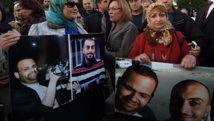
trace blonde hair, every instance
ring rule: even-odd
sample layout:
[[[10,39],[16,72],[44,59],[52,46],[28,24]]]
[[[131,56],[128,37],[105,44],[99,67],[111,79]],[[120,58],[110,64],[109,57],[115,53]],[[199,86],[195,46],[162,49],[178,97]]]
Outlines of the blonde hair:
[[[158,10],[165,12],[167,18],[168,20],[168,13],[167,9],[164,4],[156,2],[157,3],[152,3],[148,8],[146,12],[146,18],[148,22],[149,23],[150,23],[149,18],[150,15],[152,10],[156,9],[160,9]]]
[[[14,4],[14,14],[15,20],[17,20],[16,11],[17,7],[19,6],[19,2],[18,2]]]
[[[125,22],[132,21],[132,16],[130,7],[127,2],[126,0],[110,0],[108,6],[108,8],[110,4],[114,1],[119,2],[117,3],[121,6],[122,14],[122,21]]]

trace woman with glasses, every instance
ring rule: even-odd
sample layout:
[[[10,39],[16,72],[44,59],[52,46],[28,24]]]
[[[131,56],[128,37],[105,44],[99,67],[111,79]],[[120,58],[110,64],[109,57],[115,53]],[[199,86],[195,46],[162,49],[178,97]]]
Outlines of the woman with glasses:
[[[115,61],[115,57],[119,57],[124,58],[128,57],[128,54],[132,46],[136,36],[138,35],[138,30],[136,26],[132,23],[132,18],[131,11],[129,8],[129,6],[126,0],[110,0],[108,6],[108,11],[110,19],[110,20],[113,24],[108,37],[105,51],[106,55],[107,64],[111,77],[113,86],[114,88],[114,83]]]
[[[80,25],[84,26],[84,19],[78,11],[77,18],[76,19],[77,23],[82,24]]]
[[[33,25],[30,30],[28,35],[46,35],[65,34],[82,34],[87,33],[83,27],[74,20],[77,18],[78,10],[78,3],[77,3],[72,0],[51,0],[48,12],[46,15],[46,17],[47,21]]]

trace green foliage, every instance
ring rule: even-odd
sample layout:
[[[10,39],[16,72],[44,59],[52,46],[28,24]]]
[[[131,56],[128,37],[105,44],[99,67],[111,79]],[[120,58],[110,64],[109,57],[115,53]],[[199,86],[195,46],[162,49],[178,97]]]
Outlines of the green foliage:
[[[13,5],[14,1],[12,0],[1,0],[0,4],[1,3],[2,3],[7,13],[7,14],[9,21],[13,20],[14,16],[13,18],[13,11],[14,3]]]
[[[179,9],[189,6],[190,7],[197,12],[199,9],[207,5],[207,0],[178,0],[177,4],[178,8]]]

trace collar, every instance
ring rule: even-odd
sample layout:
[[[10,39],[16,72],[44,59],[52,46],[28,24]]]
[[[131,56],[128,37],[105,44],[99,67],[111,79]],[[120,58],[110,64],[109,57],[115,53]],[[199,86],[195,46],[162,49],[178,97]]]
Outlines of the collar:
[[[93,65],[97,63],[96,59],[94,57],[91,61],[91,65],[89,66],[86,62],[84,57],[83,61],[84,60],[81,64],[82,67],[86,67],[89,68]]]
[[[137,112],[136,112],[131,115],[133,116],[140,117],[144,117],[141,115]],[[122,113],[116,108],[115,107],[115,112],[120,113]]]

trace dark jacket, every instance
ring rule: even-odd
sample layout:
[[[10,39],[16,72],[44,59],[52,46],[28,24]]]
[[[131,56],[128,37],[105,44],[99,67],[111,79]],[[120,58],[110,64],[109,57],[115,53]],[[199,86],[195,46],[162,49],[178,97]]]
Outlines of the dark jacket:
[[[102,20],[103,14],[99,12],[96,13],[91,15],[87,17],[86,16],[85,25],[84,27],[85,29],[88,33],[93,33],[102,32],[101,28],[102,22]],[[106,22],[105,20],[106,26],[105,31],[106,33],[105,32],[105,37],[104,39],[106,40],[108,36],[111,29],[111,25],[112,26],[110,21],[108,12],[107,11],[104,13],[105,17]]]
[[[214,38],[213,32],[214,30],[214,9],[211,11],[208,17],[205,22],[206,23],[203,23],[204,19],[204,15],[206,7],[204,7],[200,9],[197,14],[196,20],[196,24],[202,31],[206,36],[208,38],[205,44],[205,48],[204,51],[201,52],[201,56],[204,60],[205,61],[201,63],[203,67],[204,66],[214,67]]]
[[[36,91],[32,89],[27,87],[20,84],[17,88],[11,90],[11,99],[12,107],[13,117],[14,121],[25,121],[31,119],[31,120],[40,119],[44,118],[44,113],[52,109],[51,107],[44,106],[41,101]]]
[[[85,9],[81,14],[81,15],[84,19],[84,23],[86,23],[86,17],[88,17],[88,16],[98,12],[95,8],[93,8],[91,13],[89,15],[86,11]]]
[[[201,47],[202,47],[204,42],[206,39],[206,37],[199,28],[196,24],[192,18],[185,14],[174,8],[173,9],[173,20],[172,24],[174,27],[176,31],[180,31],[186,38],[188,42],[188,43],[192,41],[194,41]]]

